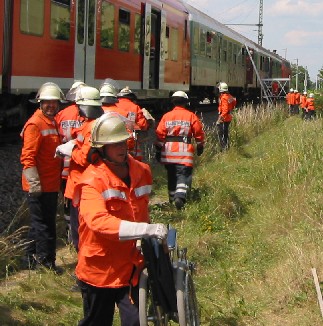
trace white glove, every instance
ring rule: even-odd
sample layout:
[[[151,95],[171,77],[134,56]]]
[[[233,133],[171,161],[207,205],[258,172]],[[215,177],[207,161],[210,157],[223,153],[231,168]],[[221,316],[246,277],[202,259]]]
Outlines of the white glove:
[[[76,145],[75,140],[71,140],[66,143],[58,146],[57,146],[54,157],[59,157],[64,158],[64,156],[71,156],[73,149],[75,146]]]
[[[42,192],[40,180],[37,168],[35,166],[23,170],[23,173],[26,178],[29,185],[29,193],[31,196],[38,197],[40,196]]]
[[[157,223],[159,224],[151,224],[145,223],[131,222],[123,220],[120,225],[119,230],[119,239],[122,240],[129,240],[142,238],[149,237],[156,237],[161,239],[165,239],[167,235],[168,231],[167,227],[163,224]]]

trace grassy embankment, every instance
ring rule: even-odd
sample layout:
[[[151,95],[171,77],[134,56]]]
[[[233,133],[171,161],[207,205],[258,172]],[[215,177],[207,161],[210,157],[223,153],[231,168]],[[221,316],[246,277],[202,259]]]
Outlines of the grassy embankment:
[[[322,120],[304,122],[298,117],[287,118],[280,109],[273,111],[259,110],[257,114],[249,108],[237,113],[231,128],[232,147],[228,153],[218,154],[213,129],[208,129],[208,143],[205,153],[198,160],[194,175],[192,198],[185,211],[179,212],[165,205],[152,207],[152,216],[155,221],[170,223],[178,229],[180,246],[187,246],[190,259],[198,264],[195,279],[202,318],[201,325],[318,325],[322,323],[310,267],[317,267],[319,279],[323,279],[322,236],[322,220],[323,196],[322,192],[323,164],[323,153]],[[75,325],[82,313],[80,294],[68,292],[73,283],[72,274],[76,255],[67,247],[62,247],[58,255],[68,272],[63,276],[55,276],[51,273],[41,272],[19,273],[6,277],[1,286],[0,297],[0,325]],[[155,179],[155,196],[166,197],[165,175],[163,171]]]

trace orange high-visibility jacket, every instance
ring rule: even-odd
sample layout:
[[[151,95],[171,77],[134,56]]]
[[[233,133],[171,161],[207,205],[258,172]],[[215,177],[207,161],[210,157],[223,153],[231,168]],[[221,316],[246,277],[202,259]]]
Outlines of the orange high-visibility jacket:
[[[307,98],[305,106],[308,110],[315,110],[314,98]]]
[[[129,172],[131,183],[130,188],[110,170],[102,160],[88,167],[84,172],[76,188],[74,200],[79,203],[79,243],[78,262],[76,268],[77,277],[88,284],[98,287],[119,288],[131,284],[136,285],[138,281],[138,276],[143,264],[143,257],[137,249],[135,240],[119,241],[119,228],[122,219],[133,222],[149,222],[148,203],[152,185],[152,178],[150,169],[148,165],[138,161],[128,155]]]
[[[298,105],[301,103],[300,97],[300,93],[296,93],[294,94],[295,96],[295,104]]]
[[[204,145],[205,139],[205,134],[203,130],[203,127],[198,117],[192,112],[182,107],[176,106],[174,109],[164,115],[160,121],[156,129],[157,141],[157,146],[162,147],[161,154],[161,163],[166,164],[172,163],[176,164],[180,164],[193,167],[194,147],[192,143],[192,138],[194,138],[197,145]]]
[[[295,94],[293,93],[288,93],[286,96],[286,100],[288,105],[294,105],[295,103]]]
[[[57,125],[55,120],[51,120],[42,113],[41,109],[38,109],[26,123],[20,135],[23,140],[23,145],[20,159],[23,169],[34,167],[36,167],[40,178],[41,186],[43,192],[58,192],[60,189],[61,178],[60,178],[62,162],[60,158],[54,158],[56,147],[61,144],[61,140],[59,134]],[[29,185],[27,180],[23,174],[22,177],[22,187],[24,191],[29,191]]]
[[[94,120],[86,120],[83,124],[79,129],[75,131],[76,135],[76,144],[72,152],[70,163],[69,175],[67,180],[66,187],[64,195],[66,198],[73,199],[74,189],[80,178],[83,172],[89,164],[87,160],[87,156],[91,148],[91,144],[90,141],[92,125]]]
[[[300,97],[300,101],[301,107],[302,109],[306,107],[306,102],[307,98],[306,95],[301,95]]]
[[[73,138],[74,130],[80,128],[84,121],[84,118],[79,115],[79,110],[77,104],[72,104],[59,112],[55,117],[57,123],[59,128],[59,132],[63,140],[63,143],[67,142]],[[63,160],[64,161],[63,165],[62,176],[63,179],[67,179],[69,174],[70,160],[70,156],[65,156]]]
[[[148,127],[148,123],[144,116],[143,116],[142,111],[139,106],[127,99],[122,99],[128,101],[121,101],[122,105],[120,106],[112,105],[108,106],[106,105],[102,105],[103,110],[106,112],[115,112],[125,117],[134,123],[134,129],[146,130]],[[143,154],[139,143],[136,139],[134,130],[129,130],[127,127],[127,131],[129,132],[130,137],[127,142],[128,150],[129,154],[131,154],[136,160],[142,161],[143,157]],[[132,108],[134,111],[129,112],[126,108],[128,104],[130,109]],[[134,110],[138,110],[139,114],[135,113],[133,114],[130,112],[137,112]],[[141,115],[144,119],[145,121],[142,120]],[[135,120],[139,117],[138,121]],[[143,126],[141,129],[140,125]],[[120,101],[121,99],[119,99],[119,103]]]
[[[219,114],[222,118],[224,122],[230,122],[232,119],[231,111],[235,108],[236,104],[236,100],[233,96],[228,93],[221,93],[219,99],[219,103],[218,110]]]

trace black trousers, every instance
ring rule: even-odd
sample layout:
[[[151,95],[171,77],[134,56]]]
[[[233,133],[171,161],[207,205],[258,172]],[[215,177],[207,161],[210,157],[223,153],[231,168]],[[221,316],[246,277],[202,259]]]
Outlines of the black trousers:
[[[70,208],[70,223],[71,239],[76,251],[78,251],[79,235],[78,231],[79,225],[79,207],[74,207],[71,203]]]
[[[221,149],[221,150],[225,150],[229,149],[229,128],[230,122],[224,122],[217,124],[217,130],[219,142]]]
[[[169,199],[171,203],[175,198],[180,198],[186,201],[187,194],[191,187],[192,182],[192,178],[193,168],[191,167],[179,164],[166,164],[165,167],[167,171],[168,185],[168,189]]]
[[[122,326],[139,326],[139,315],[138,311],[139,297],[139,287],[132,288],[131,294],[132,304],[130,297],[129,287],[115,288],[101,288],[95,287],[81,281],[79,281],[80,288],[81,288],[83,303],[84,318],[79,322],[78,326],[112,326],[115,308],[115,303],[118,306],[120,315],[121,323]]]
[[[31,257],[35,256],[37,261],[42,264],[49,265],[55,265],[56,255],[56,220],[58,197],[58,192],[44,192],[38,197],[34,197],[27,194],[27,198],[30,214],[30,229],[28,235],[28,241],[31,242],[26,251],[28,259],[32,261]]]

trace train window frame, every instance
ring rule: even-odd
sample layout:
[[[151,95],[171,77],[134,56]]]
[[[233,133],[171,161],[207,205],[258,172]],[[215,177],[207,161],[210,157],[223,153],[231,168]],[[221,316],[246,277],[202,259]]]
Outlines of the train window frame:
[[[166,23],[165,37],[165,41],[163,45],[164,49],[164,58],[165,60],[169,60],[169,49],[170,33],[170,28]]]
[[[69,0],[51,0],[50,5],[50,35],[52,39],[56,40],[69,41],[71,36],[71,16],[70,18],[71,12],[71,1]],[[59,10],[63,8],[67,9],[67,13],[65,13]],[[54,17],[53,15],[56,10],[58,10],[58,14]],[[66,29],[67,33],[65,35],[64,33],[64,29]],[[63,14],[61,19],[60,13],[64,13]],[[67,21],[63,21],[65,17]],[[59,22],[56,21],[59,20]],[[58,36],[61,35],[61,37]]]
[[[129,52],[130,50],[130,35],[131,31],[130,26],[131,18],[131,14],[130,10],[122,8],[119,8],[118,13],[118,50],[124,52]]]
[[[101,8],[101,18],[100,16],[101,21],[100,40],[100,45],[102,48],[113,49],[114,47],[115,24],[115,5],[112,3],[108,1],[102,1]],[[108,18],[107,22],[105,19]]]
[[[20,9],[19,26],[21,33],[40,37],[44,35],[44,31],[45,11],[45,1],[43,0],[21,0],[20,3]],[[22,22],[24,21],[22,17],[23,15],[26,11],[24,11],[24,5],[25,3],[25,7],[29,7],[30,3],[30,1],[34,1],[34,5],[37,9],[41,6],[42,6],[42,10],[28,10],[27,16],[28,15],[28,16],[25,23],[26,27],[25,30],[22,26]],[[38,27],[36,31],[34,28],[31,32],[30,29],[30,21],[32,21],[34,26]],[[29,13],[30,13],[32,14],[30,16]],[[28,25],[28,29],[27,31],[27,27]]]

